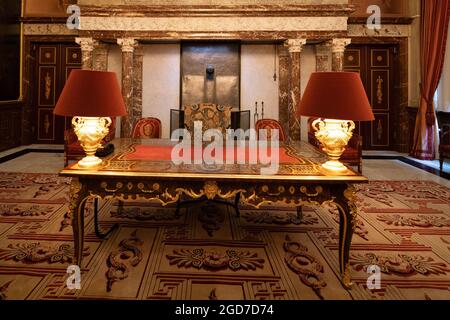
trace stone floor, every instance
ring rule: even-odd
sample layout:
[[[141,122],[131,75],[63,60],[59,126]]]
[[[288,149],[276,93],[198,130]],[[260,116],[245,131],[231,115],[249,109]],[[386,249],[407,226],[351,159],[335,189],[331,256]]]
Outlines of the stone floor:
[[[32,152],[19,157],[9,161],[0,164],[0,171],[7,172],[37,173],[57,173],[63,168],[64,162],[64,157],[63,153],[48,153]]]
[[[435,175],[409,165],[397,160],[363,160],[363,174],[371,180],[391,180],[400,181],[405,180],[432,181],[448,187],[450,187],[450,181],[439,177]]]
[[[439,160],[431,160],[433,161],[425,160],[421,160],[413,158],[414,157],[407,156],[407,158],[419,163],[438,170],[440,169],[440,165]],[[443,171],[446,172],[450,172],[450,163],[446,158],[446,160],[443,165]]]

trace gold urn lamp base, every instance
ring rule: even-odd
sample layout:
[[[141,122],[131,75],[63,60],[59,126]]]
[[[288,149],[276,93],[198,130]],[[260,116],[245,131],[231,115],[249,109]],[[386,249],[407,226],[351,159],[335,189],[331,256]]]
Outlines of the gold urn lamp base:
[[[323,146],[322,150],[327,154],[329,161],[323,164],[322,168],[332,174],[342,174],[348,170],[339,160],[352,136],[355,125],[354,121],[372,121],[375,119],[364,86],[358,73],[352,72],[314,72],[311,75],[301,100],[298,105],[298,114],[304,116],[321,118],[313,122],[312,126],[315,131],[315,135],[317,139]]]
[[[75,132],[86,155],[86,156],[77,163],[78,167],[86,169],[98,167],[103,161],[95,155],[97,149],[102,146],[102,140],[105,138],[109,131],[109,127],[112,122],[110,118],[106,117],[74,117],[72,120],[72,124]]]
[[[316,137],[323,147],[322,149],[327,155],[330,160],[325,163],[321,167],[328,171],[339,173],[349,170],[346,166],[339,161],[340,158],[344,152],[349,141],[353,135],[353,131],[355,128],[355,123],[352,121],[327,119],[318,119],[313,122],[312,126],[316,132]]]
[[[98,167],[102,162],[102,159],[101,159],[96,156],[87,156],[80,160],[79,160],[77,164],[79,168],[87,169],[92,168]]]
[[[78,167],[90,169],[101,165],[102,160],[96,156],[96,152],[102,145],[103,140],[107,135],[112,121],[110,117],[118,117],[125,116],[127,112],[126,108],[116,74],[113,72],[75,69],[71,70],[57,103],[53,111],[54,114],[68,117],[72,117],[72,123],[74,131],[86,155],[82,160],[78,162]]]
[[[326,169],[328,171],[339,172],[343,172],[348,170],[348,169],[342,162],[333,160],[331,160],[324,163],[322,164],[322,168]]]

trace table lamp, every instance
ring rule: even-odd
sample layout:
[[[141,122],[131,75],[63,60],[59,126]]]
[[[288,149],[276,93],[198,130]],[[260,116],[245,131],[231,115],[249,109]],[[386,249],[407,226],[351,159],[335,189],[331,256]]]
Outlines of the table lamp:
[[[75,132],[81,145],[87,156],[78,162],[79,168],[90,168],[95,167],[101,164],[102,160],[95,156],[96,151],[101,145],[102,141],[109,132],[109,127],[112,122],[110,117],[122,116],[126,115],[126,110],[116,75],[112,72],[81,70],[72,70],[61,94],[54,110],[54,114],[65,116],[73,116],[72,123]]]
[[[305,116],[316,117],[320,118],[313,122],[312,127],[314,128],[316,137],[323,146],[323,150],[327,155],[330,160],[321,166],[329,171],[338,172],[346,171],[348,169],[339,160],[353,134],[355,127],[354,121],[374,121],[374,116],[359,74],[352,72],[317,72],[312,74],[298,107],[298,114]]]

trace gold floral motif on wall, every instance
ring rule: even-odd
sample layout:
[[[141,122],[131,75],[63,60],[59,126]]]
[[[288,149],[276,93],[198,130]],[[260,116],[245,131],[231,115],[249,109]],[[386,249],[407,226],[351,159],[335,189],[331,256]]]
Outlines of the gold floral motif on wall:
[[[51,84],[52,80],[50,76],[49,72],[47,72],[45,78],[45,96],[46,100],[49,100],[51,91]]]
[[[382,76],[378,76],[378,79],[376,80],[377,84],[377,98],[378,104],[382,104],[383,102],[383,86],[384,80],[380,77]]]

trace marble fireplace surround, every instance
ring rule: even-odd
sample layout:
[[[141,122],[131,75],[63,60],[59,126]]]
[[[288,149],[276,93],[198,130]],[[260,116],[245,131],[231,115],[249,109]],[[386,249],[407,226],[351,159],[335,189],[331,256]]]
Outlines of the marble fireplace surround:
[[[300,120],[296,112],[296,106],[301,94],[301,53],[303,46],[309,43],[324,43],[332,55],[332,66],[322,65],[322,71],[330,70],[341,71],[345,46],[349,44],[347,20],[354,9],[346,0],[292,0],[270,1],[262,0],[254,1],[244,0],[222,1],[214,0],[184,1],[181,6],[179,1],[168,1],[78,0],[81,12],[79,36],[77,40],[82,49],[83,59],[83,68],[105,69],[105,62],[100,61],[105,54],[97,54],[98,49],[104,50],[104,43],[117,43],[122,51],[122,91],[129,115],[121,119],[121,137],[129,137],[134,124],[142,114],[142,63],[141,44],[153,41],[212,40],[267,41],[280,44],[281,50],[286,52],[280,61],[280,77],[279,96],[279,121],[285,125],[286,133],[295,140],[301,140]]]

